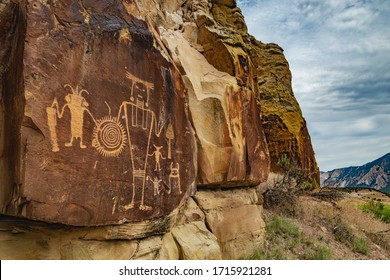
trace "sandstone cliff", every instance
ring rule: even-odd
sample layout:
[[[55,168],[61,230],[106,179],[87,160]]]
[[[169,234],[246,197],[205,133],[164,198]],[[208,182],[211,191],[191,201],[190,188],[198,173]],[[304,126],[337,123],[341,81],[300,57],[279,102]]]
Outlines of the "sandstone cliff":
[[[280,158],[284,155],[291,159],[297,166],[303,170],[312,181],[319,185],[319,172],[309,134],[298,103],[293,94],[291,83],[291,74],[288,63],[283,54],[283,49],[275,44],[264,44],[248,34],[246,24],[239,8],[234,0],[210,1],[195,0],[193,1],[171,1],[168,6],[162,5],[160,10],[154,10],[155,5],[150,5],[151,1],[142,1],[144,9],[153,10],[151,18],[154,24],[170,30],[174,29],[179,30],[181,34],[192,47],[202,53],[209,63],[217,69],[236,78],[237,84],[252,92],[261,113],[261,132],[256,135],[264,133],[270,158],[270,170],[275,173],[282,172],[277,164]]]
[[[153,1],[149,0],[63,0],[47,1],[7,0],[0,3],[0,80],[0,205],[2,214],[29,220],[1,219],[5,234],[0,240],[6,258],[59,258],[63,259],[92,258],[179,258],[190,259],[235,258],[247,255],[263,242],[264,224],[261,215],[261,198],[257,197],[256,186],[266,181],[270,172],[279,172],[277,162],[282,155],[286,155],[305,171],[309,180],[319,183],[319,175],[305,122],[291,88],[291,76],[281,48],[273,44],[263,44],[249,35],[242,15],[234,0]],[[13,246],[15,240],[23,241],[29,250],[23,252]],[[106,240],[119,240],[113,249]],[[45,223],[57,223],[65,226],[50,226]],[[43,254],[42,247],[51,248]]]

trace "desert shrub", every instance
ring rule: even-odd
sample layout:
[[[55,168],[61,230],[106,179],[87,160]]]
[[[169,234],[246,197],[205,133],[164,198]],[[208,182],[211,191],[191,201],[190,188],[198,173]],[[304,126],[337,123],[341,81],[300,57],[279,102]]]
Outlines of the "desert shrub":
[[[300,189],[302,189],[304,191],[312,191],[316,188],[316,184],[312,182],[305,181],[301,184]]]
[[[267,224],[266,228],[266,232],[272,236],[276,235],[280,235],[286,238],[290,237],[293,238],[298,238],[300,234],[299,228],[295,225],[286,219],[282,218],[278,216],[276,216]]]
[[[327,247],[318,247],[311,251],[312,252],[305,253],[306,257],[305,259],[310,260],[327,260],[331,259],[331,250]]]
[[[334,236],[337,241],[348,245],[351,244],[354,237],[354,236],[351,229],[345,225],[340,223],[333,229],[333,232]]]
[[[338,223],[338,225],[334,228],[333,233],[336,240],[346,245],[351,248],[354,252],[356,252],[367,255],[368,253],[368,246],[366,240],[366,239],[358,237],[355,236],[350,228],[345,225],[341,224],[343,223]]]
[[[285,189],[281,188],[272,188],[267,190],[267,191],[263,193],[263,205],[265,209],[272,209],[276,213],[283,215],[292,217],[296,215],[297,211],[297,203],[296,196],[291,192]]]
[[[363,238],[354,238],[352,241],[352,247],[353,251],[363,254],[367,255],[368,251],[368,246],[366,240]]]
[[[311,191],[315,189],[317,185],[311,178],[313,177],[309,170],[302,169],[297,163],[292,161],[286,154],[283,154],[278,161],[277,165],[282,171],[282,177],[275,183],[275,187],[278,187],[287,189],[294,188],[299,191]]]
[[[363,211],[369,213],[373,213],[376,218],[382,220],[383,222],[390,223],[390,207],[389,205],[385,205],[380,201],[370,200],[369,202],[362,205],[360,207]]]
[[[292,222],[290,220],[280,216],[274,216],[267,222],[266,229],[266,240],[263,248],[258,248],[249,259],[255,260],[256,259],[271,259],[275,260],[298,259],[322,260],[331,258],[331,253],[330,249],[319,244],[310,236],[305,235],[299,228],[299,227]]]

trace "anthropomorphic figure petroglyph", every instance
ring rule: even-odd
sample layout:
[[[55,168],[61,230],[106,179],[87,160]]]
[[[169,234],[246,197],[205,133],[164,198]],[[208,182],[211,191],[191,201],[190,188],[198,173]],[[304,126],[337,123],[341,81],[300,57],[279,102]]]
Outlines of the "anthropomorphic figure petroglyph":
[[[169,184],[169,192],[167,193],[171,193],[173,185],[174,185],[174,181],[176,181],[176,185],[178,186],[179,194],[183,193],[182,192],[180,182],[180,174],[179,172],[180,166],[179,164],[175,165],[178,167],[174,167],[174,165],[172,162],[170,166]]]
[[[124,211],[135,208],[135,197],[138,190],[141,187],[141,201],[139,207],[140,210],[145,211],[153,211],[152,207],[145,204],[145,191],[146,171],[148,163],[149,151],[151,143],[152,134],[159,138],[163,128],[164,127],[159,125],[154,111],[149,108],[148,102],[150,91],[154,89],[154,84],[144,81],[130,73],[127,72],[126,76],[131,82],[131,88],[130,101],[125,101],[121,104],[118,115],[118,120],[124,120],[126,125],[127,132],[130,150],[130,156],[132,164],[133,175],[132,192],[132,198],[129,204],[123,206],[120,208]],[[144,97],[140,95],[135,96],[133,91],[135,82],[147,89],[147,100],[145,101]],[[160,161],[162,157],[161,151],[161,147],[155,146],[155,152],[151,155],[154,155],[156,159],[156,169],[160,168]]]
[[[162,154],[161,152],[162,146],[157,146],[153,144],[155,151],[151,154],[149,154],[149,156],[153,156],[154,154],[155,160],[155,167],[154,171],[161,171],[160,160],[162,159],[166,159]]]
[[[160,187],[160,183],[163,182],[162,180],[156,177],[153,178],[153,179],[149,176],[147,176],[147,180],[152,182],[154,191],[154,196],[159,195],[164,188],[162,187]]]
[[[72,147],[74,139],[80,139],[80,148],[85,149],[86,147],[83,140],[84,112],[88,113],[95,122],[95,120],[88,108],[90,106],[86,100],[82,95],[83,92],[89,94],[88,90],[83,89],[79,91],[78,85],[75,90],[73,87],[68,84],[63,86],[71,89],[71,93],[67,94],[65,97],[66,104],[65,104],[60,111],[57,99],[55,98],[52,104],[52,106],[47,108],[48,122],[49,127],[51,135],[51,139],[53,147],[52,150],[55,152],[59,151],[59,147],[57,141],[56,128],[57,122],[56,118],[62,118],[66,108],[68,108],[70,112],[70,124],[71,132],[70,141],[64,144],[67,147]]]

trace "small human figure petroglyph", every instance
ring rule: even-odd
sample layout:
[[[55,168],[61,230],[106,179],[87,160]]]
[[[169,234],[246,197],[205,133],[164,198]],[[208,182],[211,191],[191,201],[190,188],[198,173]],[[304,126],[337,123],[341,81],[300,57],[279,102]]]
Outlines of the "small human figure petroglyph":
[[[151,156],[155,155],[155,167],[154,171],[161,171],[160,160],[162,159],[166,159],[162,154],[161,152],[162,146],[157,146],[153,144],[155,151],[151,154],[148,155]]]
[[[179,162],[176,166],[178,167],[173,167],[173,163],[172,162],[170,167],[169,184],[169,191],[168,193],[170,194],[172,190],[173,182],[175,180],[176,180],[179,192],[179,194],[183,194],[182,193],[180,182],[180,176],[179,169],[180,167]]]
[[[147,176],[147,180],[152,182],[154,191],[154,196],[159,195],[162,191],[165,188],[161,187],[160,186],[160,182],[161,184],[162,180],[156,177],[153,178],[153,179],[149,176]]]

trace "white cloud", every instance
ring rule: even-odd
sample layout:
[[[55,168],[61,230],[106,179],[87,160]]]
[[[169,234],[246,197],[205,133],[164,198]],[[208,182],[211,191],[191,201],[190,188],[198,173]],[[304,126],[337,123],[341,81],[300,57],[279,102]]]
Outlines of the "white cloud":
[[[242,8],[250,33],[262,42],[273,42],[281,45],[289,62],[293,77],[293,88],[307,121],[319,165],[323,171],[346,165],[358,165],[372,160],[390,151],[390,133],[389,129],[390,117],[390,27],[388,20],[390,13],[390,6],[388,0],[327,0],[323,1],[309,0],[260,0],[258,1],[237,1]]]
[[[366,6],[351,6],[345,8],[341,11],[339,13],[335,13],[333,17],[330,18],[330,26],[339,29],[353,29],[354,31],[359,30],[365,30],[368,26],[374,19],[377,14],[375,11]]]

